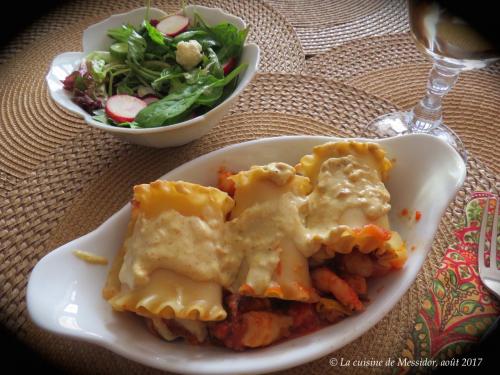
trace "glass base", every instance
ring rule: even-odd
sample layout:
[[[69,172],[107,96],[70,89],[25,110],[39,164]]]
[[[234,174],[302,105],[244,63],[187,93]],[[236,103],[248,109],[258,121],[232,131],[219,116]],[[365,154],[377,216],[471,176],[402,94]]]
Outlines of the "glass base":
[[[380,138],[384,138],[413,133],[409,129],[408,124],[411,117],[411,112],[397,112],[378,117],[370,123],[367,127],[368,132],[373,136]],[[453,147],[459,154],[466,163],[467,161],[467,152],[462,142],[455,132],[442,123],[441,125],[427,132],[420,132],[423,133],[433,135],[438,137]]]

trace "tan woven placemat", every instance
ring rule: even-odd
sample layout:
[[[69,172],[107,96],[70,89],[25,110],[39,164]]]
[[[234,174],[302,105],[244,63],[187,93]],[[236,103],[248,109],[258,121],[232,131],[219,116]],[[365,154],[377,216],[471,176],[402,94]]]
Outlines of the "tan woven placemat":
[[[394,35],[367,38],[352,42],[310,59],[306,63],[308,72],[339,80],[386,99],[404,109],[411,109],[424,94],[431,64],[416,47],[409,34],[403,33]],[[469,152],[480,159],[496,174],[500,173],[500,148],[497,143],[500,131],[500,65],[497,63],[485,69],[463,72],[454,88],[445,98],[443,104],[443,116],[445,123],[458,133]]]
[[[238,142],[261,137],[291,134],[311,134],[350,136],[362,135],[364,124],[374,117],[398,108],[389,102],[347,85],[320,77],[300,75],[270,74],[259,74],[249,88],[242,94],[231,114],[208,135],[186,146],[162,150],[151,149],[125,144],[105,134],[86,127],[71,141],[61,146],[0,202],[0,233],[2,240],[0,247],[0,322],[48,359],[72,373],[161,373],[122,358],[104,349],[49,334],[35,327],[27,317],[25,303],[25,289],[29,272],[39,259],[52,249],[93,229],[129,200],[132,184],[153,180],[178,165],[215,149]],[[412,326],[414,316],[444,250],[451,240],[453,226],[461,217],[464,198],[468,191],[483,189],[491,190],[498,181],[473,157],[469,163],[470,172],[465,187],[444,218],[432,251],[414,285],[393,310],[384,319],[365,335],[333,355],[339,358],[352,359],[397,357],[402,346],[401,341]],[[289,374],[336,373],[342,368],[330,368],[327,357],[283,373]],[[349,373],[368,369],[349,367]]]
[[[277,12],[270,6],[258,0],[152,0],[151,5],[167,12],[177,11],[183,5],[195,4],[219,8],[243,18],[251,27],[249,40],[253,41],[263,48],[261,67],[261,71],[274,71],[299,72],[303,64],[304,56],[300,42],[292,26],[283,15]],[[5,63],[22,51],[29,51],[35,43],[46,39],[55,40],[62,38],[75,37],[78,42],[68,45],[74,48],[80,48],[80,32],[86,27],[113,14],[124,12],[136,8],[145,6],[145,0],[123,0],[119,1],[105,0],[74,0],[68,1],[37,20],[29,27],[8,44],[0,49],[0,64]]]
[[[277,0],[265,0],[287,18],[296,30],[301,41],[306,55],[314,55],[326,51],[331,48],[352,40],[370,36],[398,33],[408,30],[406,0]]]
[[[72,139],[87,126],[81,119],[56,106],[48,96],[44,77],[53,58],[61,52],[81,50],[81,33],[88,26],[112,14],[143,6],[143,1],[122,1],[118,2],[89,0],[69,2],[37,22],[10,45],[3,55],[9,57],[0,67],[0,76],[2,84],[0,88],[0,195],[5,191],[10,189],[31,172],[58,147]],[[305,64],[304,56],[298,37],[288,22],[271,7],[257,0],[199,0],[192,3],[221,8],[246,20],[251,28],[249,39],[257,43],[262,50],[260,71],[300,72]],[[180,2],[176,0],[153,1],[152,5],[170,12],[179,8]]]

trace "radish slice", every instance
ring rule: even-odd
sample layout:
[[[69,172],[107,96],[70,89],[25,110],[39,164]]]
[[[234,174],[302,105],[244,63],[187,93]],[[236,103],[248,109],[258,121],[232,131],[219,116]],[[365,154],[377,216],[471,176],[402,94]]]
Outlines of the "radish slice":
[[[134,120],[136,116],[141,110],[147,106],[146,102],[136,97],[128,95],[114,95],[108,99],[105,107],[105,111],[108,117],[115,121],[119,123],[126,122],[130,122]]]
[[[162,33],[167,36],[173,37],[186,30],[187,30],[189,23],[189,18],[179,15],[174,15],[167,17],[160,21],[155,27]]]
[[[236,59],[233,57],[230,58],[230,59],[225,62],[222,66],[224,74],[225,75],[226,75],[232,71],[235,68],[236,64]]]
[[[155,102],[159,100],[160,99],[156,96],[152,94],[145,95],[147,96],[142,97],[142,100],[148,105]]]

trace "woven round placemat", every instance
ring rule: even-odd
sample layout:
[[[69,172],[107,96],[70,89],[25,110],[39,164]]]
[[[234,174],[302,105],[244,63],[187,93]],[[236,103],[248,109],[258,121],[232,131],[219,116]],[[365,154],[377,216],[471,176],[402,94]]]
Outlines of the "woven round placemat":
[[[411,109],[424,95],[431,63],[418,49],[408,33],[367,38],[344,45],[310,59],[306,63],[308,72],[339,80],[386,99],[404,109]],[[460,74],[457,84],[443,100],[443,121],[458,134],[471,154],[483,161],[495,174],[500,173],[500,148],[497,143],[500,132],[499,120],[500,112],[500,64],[498,63],[484,69],[464,72]]]
[[[363,135],[363,125],[374,117],[398,108],[389,102],[348,85],[316,76],[277,74],[259,74],[251,85],[240,97],[231,113],[208,135],[190,144],[172,149],[157,150],[126,144],[94,129],[86,128],[70,141],[58,148],[0,202],[0,235],[2,239],[0,250],[0,322],[49,361],[72,373],[124,373],[159,374],[159,372],[129,361],[104,349],[86,343],[76,342],[41,331],[30,322],[27,316],[25,301],[25,290],[29,273],[38,260],[54,248],[95,228],[130,199],[132,185],[151,181],[175,167],[198,156],[233,143],[262,137],[295,134],[334,135],[348,137]],[[452,230],[462,217],[462,210],[467,192],[481,189],[492,190],[499,183],[476,158],[469,161],[469,173],[465,186],[444,217],[431,253],[413,286],[392,311],[375,327],[353,343],[333,354],[337,358],[353,359],[397,357],[402,346],[402,340],[413,326],[413,319],[446,246],[453,240]],[[342,368],[330,368],[327,357],[285,372],[286,374],[337,373]],[[367,368],[350,367],[348,371],[367,372]]]
[[[268,5],[258,0],[183,0],[152,0],[150,6],[162,9],[168,13],[176,11],[184,4],[195,4],[222,9],[245,20],[250,26],[249,40],[259,44],[262,50],[261,61],[261,71],[297,72],[301,70],[304,60],[304,56],[300,42],[292,26],[287,19]],[[49,13],[41,17],[8,44],[0,49],[0,64],[8,62],[22,51],[28,51],[33,48],[33,44],[46,39],[51,40],[76,36],[78,43],[68,45],[74,48],[80,48],[80,33],[84,28],[109,16],[136,8],[145,6],[146,2],[142,0],[126,0],[122,1],[102,0],[70,0],[54,9]]]
[[[348,41],[369,36],[397,33],[408,30],[406,0],[298,0],[294,1],[284,0],[265,0],[287,18],[295,29],[302,43],[306,55],[314,55],[326,51],[331,48],[342,44]]]
[[[113,14],[143,6],[143,1],[122,1],[118,2],[89,0],[69,2],[37,22],[17,38],[7,50],[8,59],[0,67],[0,75],[2,83],[0,90],[0,194],[16,185],[21,177],[26,176],[58,147],[72,139],[88,126],[81,119],[60,108],[49,98],[45,81],[45,75],[52,60],[56,55],[65,51],[80,51],[82,31],[88,26]],[[235,0],[201,0],[194,3],[214,7],[218,7],[243,18],[250,26],[249,40],[256,42],[262,50],[260,71],[300,72],[305,62],[300,42],[292,27],[284,18],[268,5],[256,0],[239,1]],[[175,11],[181,4],[176,0],[154,1],[152,5],[169,12]]]

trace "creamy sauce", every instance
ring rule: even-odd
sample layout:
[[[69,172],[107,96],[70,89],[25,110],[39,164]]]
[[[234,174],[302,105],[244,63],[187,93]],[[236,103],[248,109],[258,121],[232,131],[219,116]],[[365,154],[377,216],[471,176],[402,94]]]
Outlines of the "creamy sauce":
[[[290,182],[295,175],[296,171],[293,167],[285,163],[279,162],[274,162],[276,163],[271,163],[267,165],[259,167],[252,167],[255,168],[259,168],[263,171],[263,176],[267,177],[269,180],[278,186],[283,186]]]
[[[167,269],[199,281],[213,281],[236,292],[244,284],[251,289],[254,295],[261,295],[271,286],[279,286],[285,296],[292,296],[300,286],[306,289],[310,286],[310,281],[307,259],[317,252],[322,244],[333,238],[337,241],[348,228],[360,228],[370,223],[388,227],[387,214],[390,209],[389,194],[381,180],[380,171],[373,167],[377,162],[368,155],[351,155],[327,158],[322,164],[313,189],[308,178],[297,175],[294,168],[284,163],[272,163],[265,166],[255,167],[234,176],[236,187],[235,206],[228,221],[213,207],[209,207],[202,218],[195,216],[185,216],[172,209],[166,210],[151,218],[138,216],[131,236],[125,242],[126,255],[119,276],[120,281],[132,288],[146,284],[151,273],[157,269]]]
[[[326,238],[330,232],[339,225],[346,225],[353,228],[361,227],[367,224],[376,222],[390,211],[390,195],[380,179],[377,171],[363,163],[353,155],[328,159],[322,164],[318,178],[317,186],[308,198],[308,213],[306,217],[306,224],[309,230],[322,238]]]
[[[224,286],[229,286],[241,260],[241,256],[236,252],[224,248],[223,239],[224,224],[223,219],[214,214],[208,216],[213,218],[204,220],[196,216],[184,216],[174,210],[170,209],[153,218],[138,217],[132,234],[125,242],[126,253],[119,277],[121,282],[132,288],[147,284],[149,280],[149,276],[154,270],[164,268],[192,278],[198,281],[215,281]]]
[[[257,294],[262,294],[269,285],[280,260],[280,255],[284,250],[284,242],[290,242],[293,247],[304,253],[309,253],[311,245],[299,211],[301,206],[305,204],[305,200],[288,191],[279,198],[257,203],[248,208],[237,218],[228,223],[228,242],[231,249],[236,252],[245,254],[244,259],[244,268],[248,270],[244,281],[238,279],[237,284],[245,283],[251,286]],[[245,276],[244,271],[241,276]]]

